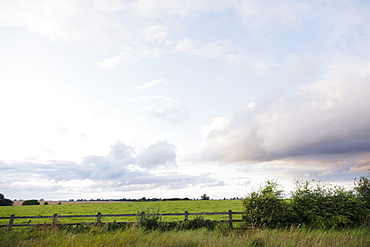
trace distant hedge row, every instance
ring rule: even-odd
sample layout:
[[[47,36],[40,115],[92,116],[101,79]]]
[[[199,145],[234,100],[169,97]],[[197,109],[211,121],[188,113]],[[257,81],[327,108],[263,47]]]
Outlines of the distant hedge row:
[[[367,218],[370,213],[370,177],[363,176],[358,180],[355,179],[355,185],[352,190],[346,190],[342,187],[319,182],[315,183],[307,181],[297,181],[295,188],[291,195],[291,199],[284,199],[282,191],[279,184],[273,180],[269,180],[256,191],[249,194],[243,202],[246,209],[245,220],[249,226],[274,228],[277,227],[285,227],[294,225],[299,226],[305,226],[321,228],[333,228],[355,226],[370,222],[366,222]]]

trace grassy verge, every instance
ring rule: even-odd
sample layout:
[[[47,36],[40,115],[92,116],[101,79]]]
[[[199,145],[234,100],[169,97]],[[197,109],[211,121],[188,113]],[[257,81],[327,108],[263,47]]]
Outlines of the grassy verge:
[[[367,228],[360,228],[341,230],[320,230],[298,229],[297,228],[277,230],[262,229],[248,230],[231,230],[222,225],[218,226],[215,230],[211,231],[204,229],[180,231],[168,231],[164,232],[156,231],[146,231],[142,228],[137,226],[129,226],[113,230],[109,229],[107,225],[103,227],[90,227],[62,229],[42,228],[21,228],[15,229],[9,232],[4,229],[0,229],[0,242],[4,247],[11,246],[87,246],[91,247],[98,246],[204,246],[316,246],[323,246],[327,247],[334,246],[349,246],[354,247],[359,246],[370,246],[370,230]]]

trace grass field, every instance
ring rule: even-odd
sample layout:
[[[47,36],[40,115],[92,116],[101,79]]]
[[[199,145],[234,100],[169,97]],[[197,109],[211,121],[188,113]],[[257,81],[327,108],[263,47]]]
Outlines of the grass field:
[[[148,211],[157,210],[161,213],[183,213],[187,211],[190,213],[226,212],[229,210],[236,212],[243,212],[242,200],[196,200],[192,201],[167,201],[145,202],[133,202],[111,203],[99,203],[93,204],[89,203],[83,204],[71,204],[51,205],[14,206],[2,207],[1,206],[0,217],[8,217],[13,214],[17,216],[51,216],[56,213],[59,215],[95,215],[99,212],[103,214],[136,214],[142,211]],[[93,222],[97,219],[94,218],[60,218],[59,223],[70,223]],[[52,219],[32,219],[30,223],[28,219],[16,219],[14,224],[24,224],[28,223],[33,224],[51,223]],[[102,222],[123,221],[136,221],[136,217],[125,217],[119,218],[103,217]],[[214,215],[210,216],[205,216],[206,219],[219,220],[227,220],[227,215]],[[169,220],[174,221],[179,220],[183,220],[184,216],[170,216],[162,218],[165,220]],[[0,220],[0,224],[7,224],[9,220]]]
[[[370,246],[369,229],[363,228],[340,230],[313,230],[296,228],[277,230],[262,229],[246,230],[232,230],[221,227],[213,231],[209,231],[204,229],[183,231],[169,231],[165,232],[153,231],[145,231],[141,228],[133,226],[123,230],[108,231],[102,227],[92,227],[85,231],[76,232],[68,230],[25,228],[17,228],[9,232],[4,229],[0,229],[0,242],[2,247],[19,246],[85,246],[93,247],[98,246],[139,246],[144,247],[149,246],[154,247],[158,246],[189,247],[203,246],[212,247],[220,246],[231,247],[247,246],[256,247],[283,247],[287,246],[314,247],[365,247]]]

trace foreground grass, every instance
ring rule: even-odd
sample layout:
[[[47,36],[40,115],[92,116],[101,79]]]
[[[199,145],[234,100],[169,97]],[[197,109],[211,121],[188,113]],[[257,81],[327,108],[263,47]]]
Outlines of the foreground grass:
[[[1,246],[87,246],[91,247],[98,246],[184,246],[258,246],[323,246],[349,246],[354,247],[359,246],[363,247],[370,246],[370,232],[369,228],[363,228],[340,230],[329,230],[325,231],[321,230],[295,229],[272,230],[266,229],[242,230],[230,230],[222,225],[213,231],[203,229],[187,231],[170,231],[166,232],[152,231],[144,231],[142,228],[134,226],[121,230],[110,231],[103,227],[94,227],[82,229],[75,229],[64,230],[52,229],[22,228],[14,229],[9,232],[4,229],[0,229],[0,240]]]

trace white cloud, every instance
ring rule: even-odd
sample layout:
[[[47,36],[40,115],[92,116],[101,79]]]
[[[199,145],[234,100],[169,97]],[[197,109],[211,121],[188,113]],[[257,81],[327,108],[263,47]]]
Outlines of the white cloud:
[[[359,172],[361,175],[361,173],[365,173],[369,172],[370,168],[370,159],[363,159],[359,158],[355,165],[350,168],[348,172],[349,173]]]
[[[302,21],[309,15],[311,10],[309,5],[303,2],[292,1],[288,0],[275,2],[276,1],[257,1],[249,0],[247,1],[239,1],[235,6],[237,12],[242,16],[244,24],[248,29],[269,29],[276,25],[283,25],[291,27],[298,27],[302,25]]]
[[[197,46],[196,42],[188,38],[186,38],[177,42],[175,49],[177,51],[183,52],[188,54],[191,55],[197,55],[198,53],[196,46]]]
[[[184,17],[197,12],[205,11],[216,10],[225,5],[224,1],[216,0],[190,0],[186,1],[172,0],[139,0],[133,3],[131,7],[134,13],[153,18],[160,18],[166,16],[179,16]]]
[[[179,173],[173,170],[177,167],[176,160],[176,149],[174,145],[164,140],[160,141],[140,150],[137,148],[130,146],[118,141],[111,147],[110,153],[105,156],[88,156],[83,159],[81,163],[67,161],[51,160],[45,163],[29,162],[0,162],[0,169],[5,173],[9,174],[6,179],[6,186],[21,189],[33,188],[33,196],[36,194],[42,194],[46,190],[45,183],[49,184],[49,190],[56,190],[62,194],[68,189],[69,191],[74,190],[81,194],[82,189],[97,195],[97,191],[127,191],[150,190],[156,188],[181,189],[198,184],[211,183],[215,183],[215,180],[204,175],[198,176],[192,176]],[[159,168],[161,173],[155,173]],[[0,180],[0,188],[2,185]]]
[[[118,141],[113,145],[111,145],[110,150],[108,157],[114,160],[125,160],[124,164],[134,164],[135,162],[134,155],[135,157],[135,149],[132,147]]]
[[[179,124],[184,122],[190,119],[190,114],[186,106],[185,106],[176,100],[168,97],[157,95],[145,95],[131,100],[134,102],[146,112],[147,116],[164,121],[165,122],[173,124]]]
[[[148,103],[156,102],[153,104],[160,104],[161,102],[168,103],[177,103],[177,101],[169,97],[158,95],[146,95],[142,96],[132,99],[132,101],[137,102],[150,102]]]
[[[341,51],[354,51],[360,55],[365,50],[367,50],[368,39],[370,32],[370,24],[368,20],[368,13],[370,9],[370,5],[365,1],[361,1],[361,4],[356,4],[352,1],[341,1],[339,5],[335,0],[331,2],[326,2],[316,8],[318,9],[316,17],[324,24],[322,27],[325,34],[320,41],[325,48],[334,48]]]
[[[220,40],[208,43],[206,45],[202,45],[198,42],[188,38],[186,38],[177,42],[177,43],[174,49],[176,51],[184,53],[188,55],[196,56],[202,58],[217,58],[230,59],[234,59],[238,57],[237,46],[229,40]]]
[[[164,78],[160,78],[162,79],[157,79],[143,84],[139,86],[135,87],[130,90],[131,91],[135,92],[136,91],[143,91],[156,86],[160,84],[166,83],[168,81]]]
[[[173,106],[160,111],[156,110],[153,110],[151,114],[152,117],[174,124],[177,124],[182,123],[190,118],[190,114],[184,107],[178,106]]]
[[[151,42],[162,42],[166,40],[169,34],[167,28],[162,25],[151,25],[143,28],[141,32],[144,39]]]
[[[94,0],[94,4],[95,8],[105,12],[115,12],[125,10],[128,8],[128,4],[125,4],[126,1],[112,0]]]
[[[143,59],[155,59],[159,58],[162,54],[162,50],[156,48],[150,49],[152,48],[142,47],[141,48],[137,47],[128,46],[118,55],[111,57],[106,58],[102,60],[103,61],[97,63],[98,66],[107,69],[112,69],[118,66],[121,62],[128,63],[134,63],[138,62]]]
[[[85,1],[75,1],[71,0],[59,1],[50,1],[40,0],[32,1],[20,0],[8,1],[4,0],[0,6],[0,26],[13,26],[22,27],[32,32],[48,37],[53,40],[61,40],[69,42],[75,40],[96,38],[104,38],[108,36],[113,39],[116,36],[127,37],[127,32],[123,30],[118,19],[114,16],[104,14],[101,10],[114,9],[118,10],[123,8],[112,2],[104,1],[106,2],[97,1],[93,4],[85,4]]]
[[[175,147],[174,145],[169,143],[165,140],[164,141],[160,141],[140,151],[137,155],[137,164],[141,167],[151,169],[161,166],[166,167],[171,167],[176,166],[176,158],[177,156],[175,152]]]
[[[174,47],[174,51],[186,54],[186,55],[198,57],[202,59],[221,59],[226,61],[238,67],[242,67],[245,71],[247,68],[252,71],[257,75],[261,76],[266,74],[275,66],[275,62],[273,61],[272,56],[264,52],[258,53],[252,50],[248,52],[242,49],[240,45],[233,43],[230,39],[224,40],[219,40],[203,44],[199,41],[193,40],[189,38],[184,38],[184,39],[177,41]]]

